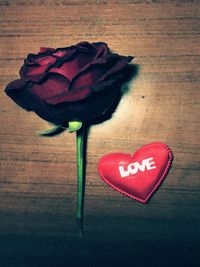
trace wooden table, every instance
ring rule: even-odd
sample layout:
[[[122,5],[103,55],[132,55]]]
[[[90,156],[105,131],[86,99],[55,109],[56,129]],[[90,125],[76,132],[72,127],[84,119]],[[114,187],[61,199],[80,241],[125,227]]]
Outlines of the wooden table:
[[[200,74],[199,1],[187,1],[113,0],[109,1],[45,0],[0,0],[1,39],[0,44],[1,97],[0,116],[1,171],[0,184],[0,266],[81,266],[176,266],[200,266],[199,254],[200,244],[200,224],[199,133],[199,88]],[[111,119],[90,128],[88,139],[87,156],[87,174],[85,200],[84,238],[80,239],[75,219],[76,197],[76,178],[75,135],[66,132],[53,138],[44,138],[37,136],[36,130],[47,129],[50,125],[32,113],[26,112],[14,104],[4,93],[4,88],[9,82],[18,78],[18,71],[28,53],[37,53],[39,47],[65,47],[84,40],[92,42],[104,41],[117,53],[125,55],[134,55],[139,74],[130,82],[129,91],[122,99]],[[159,140],[169,145],[175,157],[170,172],[162,185],[147,205],[143,205],[118,193],[103,183],[98,174],[97,165],[100,157],[110,152],[121,151],[127,153],[132,153],[141,146]]]

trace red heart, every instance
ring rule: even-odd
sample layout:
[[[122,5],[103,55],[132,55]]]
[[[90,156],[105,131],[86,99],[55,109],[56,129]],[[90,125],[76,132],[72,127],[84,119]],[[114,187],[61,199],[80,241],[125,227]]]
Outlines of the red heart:
[[[172,157],[173,159],[172,153],[168,146],[160,142],[156,142],[143,146],[132,155],[123,153],[114,153],[108,154],[101,158],[98,166],[98,170],[102,179],[109,185],[113,188],[119,192],[136,200],[145,204],[159,186],[165,177],[171,165]]]

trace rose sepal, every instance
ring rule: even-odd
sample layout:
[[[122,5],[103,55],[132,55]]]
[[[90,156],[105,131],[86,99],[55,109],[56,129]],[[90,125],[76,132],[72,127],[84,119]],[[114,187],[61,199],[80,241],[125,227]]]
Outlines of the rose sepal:
[[[62,125],[57,125],[51,128],[50,129],[37,131],[37,134],[40,136],[51,136],[61,132],[67,129],[70,133],[77,131],[82,127],[82,122],[78,121],[71,121],[69,122],[68,123],[68,127],[60,126]]]
[[[78,121],[69,121],[68,124],[68,128],[69,132],[74,132],[80,130],[83,124],[82,122]]]
[[[67,127],[65,127],[58,125],[56,126],[55,126],[51,128],[50,129],[37,131],[37,134],[40,136],[51,136],[61,132],[67,129],[65,128]]]

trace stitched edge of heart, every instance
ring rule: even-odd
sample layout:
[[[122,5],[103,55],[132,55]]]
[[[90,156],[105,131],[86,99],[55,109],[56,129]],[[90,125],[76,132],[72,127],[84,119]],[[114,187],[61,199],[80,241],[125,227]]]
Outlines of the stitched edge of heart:
[[[139,202],[143,204],[146,204],[149,200],[150,198],[155,192],[161,184],[165,178],[171,166],[173,158],[173,154],[171,149],[165,144],[161,142],[153,142],[142,146],[138,149],[135,151],[133,155],[129,154],[117,152],[118,153],[110,153],[106,155],[101,158],[98,165],[98,169],[101,179],[112,188],[118,192]],[[105,178],[100,169],[100,164],[102,160],[109,156],[122,154],[129,155],[132,157],[134,157],[136,153],[138,153],[140,149],[150,145],[158,145],[158,144],[162,146],[167,149],[168,153],[168,161],[164,171],[161,177],[158,181],[154,187],[145,199],[142,199],[138,197],[132,195],[120,189],[108,181],[107,178]]]

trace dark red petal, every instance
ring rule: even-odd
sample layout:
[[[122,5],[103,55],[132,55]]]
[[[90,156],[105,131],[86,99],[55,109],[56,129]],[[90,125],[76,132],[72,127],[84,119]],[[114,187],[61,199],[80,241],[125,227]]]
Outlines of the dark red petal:
[[[8,96],[17,104],[23,108],[30,110],[30,108],[27,102],[25,97],[24,96],[24,91],[27,83],[23,80],[20,79],[18,80],[13,81],[6,86],[5,91]]]
[[[77,43],[76,45],[72,46],[73,47],[76,49],[80,50],[78,51],[87,52],[92,52],[90,51],[94,50],[94,48],[92,44],[86,41],[82,41],[84,42]]]
[[[94,93],[93,96],[87,98],[81,101],[75,102],[62,103],[57,105],[49,105],[44,102],[35,92],[32,87],[31,83],[27,84],[25,89],[23,89],[24,83],[20,80],[9,87],[13,89],[7,90],[7,94],[12,97],[15,102],[28,110],[32,110],[36,112],[40,117],[46,120],[56,124],[63,124],[68,121],[73,120],[86,121],[105,114],[112,105],[115,100],[119,94],[118,85],[116,85],[109,89],[109,90],[98,93]],[[14,93],[15,90],[18,90],[16,96]]]
[[[64,63],[59,67],[58,68],[54,67],[49,70],[49,73],[57,73],[62,75],[68,79],[69,81],[68,75],[69,77],[68,68],[68,62],[67,62],[65,63]]]
[[[70,85],[70,92],[72,89],[72,91],[76,90],[80,87],[85,86],[89,86],[87,87],[94,85],[99,79],[106,71],[107,70],[106,66],[100,65],[90,65],[90,67],[76,76],[72,81]]]
[[[37,75],[42,74],[49,68],[49,65],[41,65],[43,66],[39,66],[31,69],[29,67],[29,70],[26,75],[29,76],[33,76]]]
[[[45,100],[52,99],[58,95],[65,93],[68,91],[69,83],[69,81],[64,77],[58,74],[48,74],[48,75],[44,80],[42,83],[35,83],[33,84],[31,89],[32,93],[38,97],[39,98],[45,101]]]
[[[99,57],[103,57],[109,54],[109,49],[106,43],[100,42],[96,43],[92,43],[92,44],[95,48],[97,52],[95,58],[96,59],[101,58]]]
[[[40,99],[36,95],[32,94],[32,91],[27,91],[27,97],[30,101],[31,109],[33,110],[42,118],[53,123],[61,125],[66,125],[66,122],[74,120],[81,121],[87,121],[103,115],[112,107],[115,101],[119,95],[119,91],[117,87],[114,88],[105,92],[107,93],[98,93],[82,101],[65,103],[60,104],[56,105],[50,105],[46,104]]]
[[[53,113],[54,115],[54,122],[56,121],[57,123],[62,124],[67,121],[73,120],[82,121],[87,121],[103,115],[110,110],[116,100],[119,96],[119,89],[116,85],[116,87],[109,90],[105,92],[98,93],[79,102],[65,103],[53,106],[51,105],[48,107],[51,114]]]
[[[38,63],[31,64],[24,64],[21,68],[19,73],[20,73],[21,78],[26,78],[28,76],[32,76],[44,74],[48,69],[48,68],[56,62],[56,59],[52,57],[47,57],[39,59],[38,58]]]
[[[122,71],[133,58],[134,57],[125,57],[119,56],[116,61],[114,65],[113,63],[112,67],[111,65],[107,72],[105,72],[105,74],[101,77],[100,78],[98,81],[99,82],[105,81],[107,78],[113,76],[111,75],[116,75],[116,73],[120,72],[118,71]]]
[[[36,60],[36,62],[40,65],[48,65],[52,64],[56,62],[56,58],[51,56],[43,56],[45,57],[41,57]]]
[[[84,67],[74,78],[71,82],[70,86],[70,90],[75,90],[80,87],[83,86],[94,86],[98,81],[102,81],[107,77],[122,69],[127,65],[127,61],[123,60],[121,60],[121,57],[115,54],[112,54],[93,61],[89,64]]]
[[[56,50],[54,48],[40,47],[40,49],[39,53],[49,52],[53,52]]]
[[[51,55],[58,57],[63,57],[71,53],[72,52],[74,52],[72,50],[68,49],[59,49],[59,48]]]
[[[19,73],[21,78],[25,78],[26,77],[29,70],[29,68],[25,63],[20,69]]]
[[[118,82],[118,86],[120,84],[119,79],[122,77],[116,76],[114,77],[111,78],[113,79],[106,80],[96,84],[91,87],[92,91],[95,92],[100,92],[100,91],[109,89],[112,85],[113,86],[114,83]]]
[[[74,55],[71,57],[64,63],[58,68],[51,68],[50,72],[55,73],[59,73],[65,76],[67,79],[72,80],[75,75],[86,65],[93,59],[94,55],[95,54],[86,53],[82,53],[78,51],[76,51]]]
[[[52,59],[52,61],[56,60],[54,58],[56,57],[52,56],[52,53],[54,53],[50,50],[42,53],[34,54],[28,54],[27,58],[25,60],[25,64],[29,66],[32,65],[40,64],[39,65],[49,64]]]
[[[63,92],[47,99],[46,98],[46,103],[54,105],[56,104],[68,102],[76,102],[86,98],[91,94],[91,90],[90,87],[86,86],[85,87],[81,87],[76,90],[66,91],[68,92]]]
[[[60,124],[60,121],[63,121],[64,119],[62,116],[59,118],[56,116],[55,115],[48,106],[43,100],[33,93],[31,84],[29,84],[24,92],[25,97],[30,108],[30,110],[34,111],[36,114],[45,120],[56,124]]]

